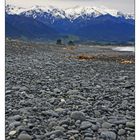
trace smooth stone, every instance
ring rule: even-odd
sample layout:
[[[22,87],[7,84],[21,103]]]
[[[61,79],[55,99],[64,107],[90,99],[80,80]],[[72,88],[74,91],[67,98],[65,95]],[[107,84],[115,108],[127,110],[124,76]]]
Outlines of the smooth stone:
[[[105,122],[102,124],[102,128],[107,128],[107,129],[112,127],[112,124],[107,122]]]
[[[35,128],[35,125],[31,123],[28,123],[28,126],[31,130],[34,126]]]
[[[19,91],[28,91],[28,88],[24,86],[20,88]]]
[[[18,136],[18,140],[32,140],[32,137],[28,134],[21,134]]]
[[[101,114],[98,110],[94,110],[95,117],[100,117],[101,115]]]
[[[5,93],[5,95],[11,94],[12,92],[12,90],[6,90]]]
[[[68,118],[69,119],[61,120],[59,124],[62,125],[69,125],[70,123],[70,119]]]
[[[56,137],[55,134],[51,134],[53,135],[50,135],[50,139],[52,139],[52,140]]]
[[[42,85],[42,89],[47,89],[48,88],[45,84],[43,87]]]
[[[48,136],[54,135],[59,137],[60,136],[64,135],[63,131],[59,130],[56,130],[52,131],[46,134]]]
[[[127,122],[126,125],[127,127],[131,128],[135,128],[135,123],[131,122]]]
[[[110,131],[105,131],[101,132],[101,137],[108,140],[108,139],[111,140],[116,140],[116,134],[114,132]]]
[[[14,120],[17,121],[21,120],[22,117],[20,115],[16,115],[14,116],[9,118],[10,120]]]
[[[53,140],[64,140],[61,138],[56,138]]]
[[[121,124],[120,123],[119,128],[122,128],[124,126]]]
[[[91,133],[85,133],[84,136],[87,137],[93,137],[93,134]]]
[[[80,92],[77,90],[70,90],[66,93],[69,94],[78,94]]]
[[[49,121],[48,127],[51,128],[57,125],[57,122],[55,121],[51,121],[50,123]]]
[[[85,137],[84,140],[93,140],[93,138],[89,137]]]
[[[121,105],[122,108],[126,108],[128,105],[128,101],[126,100],[124,100]]]
[[[90,128],[85,129],[81,130],[82,133],[93,133],[93,130]]]
[[[57,102],[57,98],[56,98],[52,97],[54,98],[49,99],[49,101],[52,105],[56,100]]]
[[[94,131],[97,131],[98,130],[98,126],[93,124],[92,127],[93,132]]]
[[[75,138],[76,137],[72,136],[68,139],[71,140],[75,140]]]
[[[113,124],[126,124],[127,120],[123,119],[125,120],[121,120],[111,119],[108,121]]]
[[[14,128],[20,125],[21,123],[17,121],[13,122],[9,125],[10,128]]]
[[[92,126],[92,123],[91,123],[87,121],[83,121],[81,124],[80,129],[86,129]]]
[[[18,86],[13,86],[12,89],[14,90],[18,90],[22,87]]]
[[[13,130],[14,131],[10,131],[9,134],[11,136],[15,135],[17,132]]]
[[[88,106],[89,104],[89,103],[85,101],[81,101],[81,104],[84,106]]]
[[[134,136],[135,138],[135,132],[133,132],[132,131],[131,136]]]
[[[28,131],[26,127],[22,126],[18,126],[16,129],[17,133],[19,133],[23,131],[27,131],[26,132]]]
[[[126,136],[120,136],[120,140],[126,140]]]
[[[75,111],[71,113],[71,118],[75,120],[79,120],[84,121],[86,118],[84,113],[80,111]]]
[[[67,134],[78,134],[80,132],[77,130],[68,130]]]
[[[54,110],[58,113],[62,113],[66,111],[66,110],[62,108],[58,108]]]
[[[43,111],[42,114],[47,116],[48,114],[48,116],[59,117],[59,115],[55,112],[52,110],[48,110],[50,111]]]
[[[69,98],[73,98],[82,100],[86,100],[87,99],[82,96],[78,95],[70,95]]]
[[[135,140],[135,137],[127,137],[127,140]]]
[[[62,125],[66,130],[68,127],[68,125],[64,124]]]
[[[60,101],[63,103],[66,103],[66,100],[62,98],[61,99]]]
[[[82,121],[78,120],[74,123],[80,124],[81,122]]]
[[[57,88],[56,87],[53,91],[55,92],[53,93],[60,93],[61,91]]]
[[[123,135],[127,132],[123,129],[120,129],[118,132],[118,135]]]
[[[61,126],[57,126],[56,125],[55,130],[59,130],[64,132],[66,130]]]
[[[79,121],[81,120],[77,120],[75,123],[75,127],[76,125],[79,129],[80,125]]]

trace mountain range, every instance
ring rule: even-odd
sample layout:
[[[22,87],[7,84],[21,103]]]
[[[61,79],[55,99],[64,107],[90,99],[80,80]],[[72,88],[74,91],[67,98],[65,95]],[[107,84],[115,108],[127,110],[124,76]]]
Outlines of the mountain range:
[[[135,37],[135,22],[134,15],[130,14],[126,14],[119,11],[115,10],[108,9],[104,7],[100,8],[94,7],[85,7],[77,6],[70,8],[65,9],[61,9],[51,6],[46,7],[40,6],[34,6],[30,8],[24,8],[11,5],[6,5],[6,36],[14,38],[20,38],[37,39],[52,40],[60,38],[67,38],[70,36],[77,40],[86,41],[94,41],[117,42],[125,42],[134,41]]]

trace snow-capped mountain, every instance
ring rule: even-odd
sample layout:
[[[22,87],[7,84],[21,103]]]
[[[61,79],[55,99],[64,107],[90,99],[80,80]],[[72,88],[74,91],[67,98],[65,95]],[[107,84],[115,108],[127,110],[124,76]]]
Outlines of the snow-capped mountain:
[[[6,6],[5,10],[7,14],[11,15],[15,15],[14,14],[18,15],[23,12],[27,10],[26,8],[14,6],[15,5],[6,5]]]
[[[6,5],[6,19],[7,35],[10,36],[22,37],[21,36],[28,38],[44,38],[46,41],[46,38],[53,38],[65,36],[75,36],[81,40],[103,41],[112,42],[110,41],[121,42],[126,42],[132,40],[134,41],[135,33],[135,24],[134,15],[130,14],[126,14],[116,10],[108,9],[104,7],[99,8],[95,7],[86,7],[76,6],[71,8],[63,9],[58,8],[51,6],[46,7],[40,6],[37,5],[30,8],[23,8],[10,5]]]
[[[44,17],[42,16],[47,17],[45,16],[50,15],[56,18],[65,18],[65,12],[62,10],[60,10],[56,8],[51,6],[47,7],[34,6],[30,8],[25,10],[26,11],[20,12],[19,16],[20,15],[24,15],[28,17],[33,16],[31,17],[35,18],[38,16]]]
[[[88,7],[76,6],[71,8],[63,9],[56,8],[52,6],[45,7],[37,5],[29,8],[24,8],[11,5],[7,5],[6,8],[6,13],[14,15],[14,14],[18,15],[22,15],[31,16],[34,18],[36,18],[38,16],[46,16],[46,14],[50,14],[52,17],[59,18],[66,18],[71,20],[71,21],[76,19],[80,17],[86,17],[84,16],[93,17],[97,17],[99,16],[108,14],[112,16],[119,17],[125,17],[127,19],[134,19],[134,15],[130,14],[125,14],[119,11],[110,9],[104,7],[100,8],[94,7]]]
[[[130,14],[123,14],[122,12],[115,10],[109,9],[105,7],[100,8],[94,7],[85,7],[77,6],[75,7],[66,9],[65,12],[66,13],[66,17],[75,19],[79,17],[80,16],[84,16],[82,15],[97,17],[103,15],[109,14],[109,15],[117,17],[122,17],[123,15],[126,19],[130,18],[134,18],[134,16]]]

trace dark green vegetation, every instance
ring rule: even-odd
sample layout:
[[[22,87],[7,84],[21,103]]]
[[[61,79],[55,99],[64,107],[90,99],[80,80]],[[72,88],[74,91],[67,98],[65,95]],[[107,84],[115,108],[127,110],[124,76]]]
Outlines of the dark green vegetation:
[[[28,17],[24,15],[10,15],[6,14],[6,35],[7,37],[23,39],[27,40],[42,41],[55,41],[60,38],[65,41],[67,41],[67,42],[71,40],[73,41],[82,43],[83,42],[92,42],[102,44],[106,44],[104,45],[111,43],[111,45],[114,44],[130,44],[130,43],[134,44],[135,38],[135,24],[133,19],[126,19],[123,17],[114,17],[110,15],[102,15],[96,18],[95,17],[91,17],[87,20],[82,18],[75,19],[75,20],[71,22],[71,20],[67,19],[61,19],[52,17],[52,18],[48,17],[48,19],[39,18]]]

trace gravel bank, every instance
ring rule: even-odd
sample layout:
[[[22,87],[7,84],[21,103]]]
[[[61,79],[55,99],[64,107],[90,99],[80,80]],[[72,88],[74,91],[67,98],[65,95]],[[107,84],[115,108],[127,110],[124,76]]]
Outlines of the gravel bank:
[[[96,59],[80,59],[76,56],[85,53],[83,48],[84,46],[76,48],[67,49],[66,47],[22,42],[18,41],[6,41],[6,91],[5,95],[6,107],[6,140],[134,140],[135,134],[135,94],[134,90],[135,83],[134,78],[135,74],[134,55],[132,52],[115,52],[111,49],[97,48],[95,49],[90,47],[89,52],[86,52],[86,55],[94,55]],[[128,63],[128,61],[133,61],[133,63]],[[96,52],[96,51],[98,51],[98,57]]]

